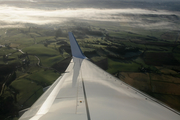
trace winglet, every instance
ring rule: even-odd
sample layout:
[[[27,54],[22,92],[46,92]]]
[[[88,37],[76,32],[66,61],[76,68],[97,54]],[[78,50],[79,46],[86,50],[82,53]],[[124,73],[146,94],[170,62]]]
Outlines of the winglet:
[[[74,36],[72,32],[69,32],[69,36],[71,48],[71,50],[73,57],[75,57],[85,59],[86,58],[82,52]]]

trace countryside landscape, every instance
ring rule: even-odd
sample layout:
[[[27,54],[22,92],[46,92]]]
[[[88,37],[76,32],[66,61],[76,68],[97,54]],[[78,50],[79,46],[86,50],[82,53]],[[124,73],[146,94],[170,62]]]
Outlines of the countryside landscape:
[[[28,18],[25,23],[21,21],[9,22],[1,20],[0,35],[0,119],[13,119],[15,120],[19,118],[19,111],[29,108],[44,92],[65,70],[72,58],[68,33],[70,30],[74,35],[85,56],[98,66],[126,83],[155,98],[174,109],[180,112],[180,29],[180,11],[178,7],[175,7],[179,2],[170,5],[166,2],[161,4],[154,2],[150,4],[152,10],[142,8],[142,6],[148,6],[150,3],[142,2],[135,3],[121,2],[114,2],[108,5],[105,1],[101,4],[95,4],[91,3],[92,7],[86,8],[91,2],[78,2],[84,5],[89,15],[81,16],[86,13],[80,13],[78,8],[80,7],[78,3],[74,4],[69,2],[70,10],[66,10],[66,14],[73,12],[81,17],[76,18],[66,15],[56,19],[55,16],[45,16],[44,18],[38,17],[41,21],[45,20],[46,24],[28,22]],[[43,11],[38,11],[41,13],[49,11],[57,11],[60,6],[67,5],[68,2],[59,3],[59,2],[39,2],[38,3],[30,2],[15,2],[0,2],[0,6],[11,5],[11,9],[21,5],[20,9],[24,9],[28,6],[35,8],[41,6],[39,9],[46,9]],[[49,23],[52,17],[52,22],[53,22],[59,19],[64,21],[53,23]],[[128,7],[134,7],[135,13],[126,11],[134,11]],[[126,4],[128,9],[123,8],[122,4]],[[164,7],[165,3],[169,5],[168,7]],[[120,5],[113,7],[115,3]],[[36,20],[38,19],[32,19],[31,21]],[[118,9],[119,7],[123,9]],[[169,11],[164,11],[165,9]],[[91,11],[96,11],[95,13]],[[95,15],[100,15],[99,17]]]

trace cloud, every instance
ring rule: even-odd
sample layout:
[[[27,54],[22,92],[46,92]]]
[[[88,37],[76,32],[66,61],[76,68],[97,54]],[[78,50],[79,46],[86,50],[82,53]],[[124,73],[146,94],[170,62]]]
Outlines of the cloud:
[[[51,24],[56,24],[61,23],[74,19],[90,20],[95,21],[103,21],[122,22],[130,22],[139,23],[143,22],[139,17],[138,19],[137,15],[163,15],[170,15],[175,14],[179,16],[179,13],[173,13],[168,11],[158,10],[160,11],[155,11],[143,9],[101,9],[89,8],[69,9],[60,9],[52,10],[44,9],[24,8],[3,5],[1,6],[0,7],[0,22],[2,26],[4,24],[2,23],[11,24],[16,24],[14,23],[21,24],[25,24],[27,23],[40,25]],[[135,17],[132,15],[136,15]]]

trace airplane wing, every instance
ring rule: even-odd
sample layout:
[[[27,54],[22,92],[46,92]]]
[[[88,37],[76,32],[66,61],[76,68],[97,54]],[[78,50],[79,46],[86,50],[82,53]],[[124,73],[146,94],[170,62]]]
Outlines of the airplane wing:
[[[31,108],[20,117],[20,120],[180,120],[180,113],[174,110],[155,99],[126,84],[122,81],[116,78],[103,70],[88,60],[83,54],[75,38],[71,32],[69,32],[69,36],[71,47],[73,57],[69,65],[64,74],[59,77],[51,86],[34,104]]]

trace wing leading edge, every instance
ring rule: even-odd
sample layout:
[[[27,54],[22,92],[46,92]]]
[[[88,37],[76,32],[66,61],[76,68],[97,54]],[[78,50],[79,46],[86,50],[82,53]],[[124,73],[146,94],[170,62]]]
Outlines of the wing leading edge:
[[[62,119],[63,120],[101,120],[99,119],[108,120],[120,120],[158,120],[180,120],[180,113],[172,109],[153,98],[149,97],[149,96],[126,84],[98,67],[85,58],[75,38],[70,31],[69,36],[73,58],[68,67],[65,73],[56,80],[51,86],[20,119],[21,120],[28,120],[26,119],[35,120],[47,120],[51,119],[56,120]]]

